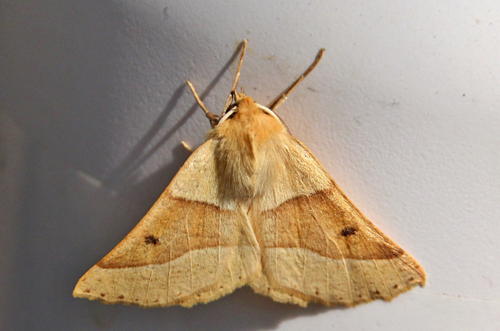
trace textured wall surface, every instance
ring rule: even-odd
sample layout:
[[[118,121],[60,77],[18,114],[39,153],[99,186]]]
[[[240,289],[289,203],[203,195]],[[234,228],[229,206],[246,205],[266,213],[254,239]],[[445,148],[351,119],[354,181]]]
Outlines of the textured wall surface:
[[[498,1],[326,1],[178,1],[156,0],[72,1],[6,1],[0,5],[0,252],[0,329],[5,330],[165,330],[350,330],[443,330],[498,329],[500,324],[500,110],[500,5]],[[128,306],[111,306],[71,298],[72,289],[81,275],[115,246],[142,217],[189,155],[179,143],[184,140],[194,147],[202,142],[209,125],[184,82],[190,78],[212,111],[220,113],[236,68],[236,49],[243,38],[249,38],[249,49],[243,65],[241,84],[260,103],[267,104],[307,67],[321,47],[327,48],[323,61],[278,111],[294,135],[304,142],[322,162],[353,202],[383,231],[413,255],[428,272],[428,285],[402,295],[391,302],[375,302],[350,309],[332,309],[313,305],[307,309],[275,303],[244,288],[214,303],[189,308],[144,309]]]

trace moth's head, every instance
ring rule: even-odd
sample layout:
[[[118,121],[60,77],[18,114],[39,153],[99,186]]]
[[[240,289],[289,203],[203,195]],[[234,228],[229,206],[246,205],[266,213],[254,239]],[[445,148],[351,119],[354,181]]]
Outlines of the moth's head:
[[[249,120],[253,127],[267,126],[270,124],[276,127],[281,127],[284,131],[288,132],[286,126],[274,112],[287,98],[291,92],[314,68],[319,62],[325,49],[321,49],[312,65],[287,89],[272,102],[268,108],[254,102],[253,99],[245,95],[243,88],[241,88],[241,93],[236,92],[236,88],[238,84],[243,57],[246,49],[247,42],[246,38],[243,43],[237,71],[230,94],[225,104],[225,108],[220,116],[215,115],[208,110],[203,103],[189,80],[187,82],[197,102],[204,111],[207,118],[208,118],[213,129],[220,128],[228,125],[229,120],[238,119],[240,124],[244,124],[245,120]],[[264,120],[266,116],[272,120]]]
[[[240,93],[235,92],[233,96],[233,103],[229,105],[227,109],[225,109],[220,120],[217,125],[220,125],[225,122],[232,121],[245,121],[250,119],[266,121],[273,122],[277,121],[280,124],[284,126],[283,122],[280,119],[273,111],[268,108],[257,103],[250,97],[244,94],[244,92]]]

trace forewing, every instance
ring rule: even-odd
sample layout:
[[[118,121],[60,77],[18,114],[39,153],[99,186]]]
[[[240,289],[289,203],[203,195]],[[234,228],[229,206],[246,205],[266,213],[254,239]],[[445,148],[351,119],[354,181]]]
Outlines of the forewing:
[[[202,302],[209,302],[231,292],[236,288],[245,284],[260,271],[259,251],[255,237],[244,214],[239,208],[223,209],[218,199],[213,156],[213,142],[209,140],[194,152],[147,214],[129,234],[105,257],[85,274],[79,281],[74,291],[74,296],[100,300],[106,303],[120,303],[135,304],[146,307],[178,305],[189,306]]]
[[[267,194],[254,208],[251,216],[253,224],[261,249],[263,270],[262,275],[250,284],[256,292],[272,297],[275,301],[295,303],[304,306],[311,302],[318,302],[328,305],[343,305],[350,306],[380,298],[388,300],[418,284],[425,285],[425,273],[416,261],[379,230],[353,205],[307,148],[293,137],[289,136],[283,140],[285,147],[282,157],[285,161],[287,171],[280,176],[275,190]]]

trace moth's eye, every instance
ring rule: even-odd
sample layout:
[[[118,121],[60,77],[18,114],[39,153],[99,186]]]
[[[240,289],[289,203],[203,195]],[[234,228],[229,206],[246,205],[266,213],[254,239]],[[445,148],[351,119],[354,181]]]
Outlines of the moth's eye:
[[[235,103],[233,103],[229,105],[223,113],[226,114],[231,111],[236,110],[237,110],[237,104]]]
[[[232,114],[227,118],[230,119],[231,119],[237,114],[238,110],[237,106],[235,105],[231,107],[228,110],[228,112],[232,111]]]

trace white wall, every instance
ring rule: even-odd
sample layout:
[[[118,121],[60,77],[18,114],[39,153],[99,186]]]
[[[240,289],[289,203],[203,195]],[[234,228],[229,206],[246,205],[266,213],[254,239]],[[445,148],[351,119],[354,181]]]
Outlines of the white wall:
[[[500,3],[496,1],[170,1],[164,0],[132,1],[37,1],[3,1],[0,7],[0,239],[0,329],[5,330],[99,329],[326,330],[390,330],[495,329],[500,325],[500,202],[500,111]],[[236,47],[244,37],[250,40],[240,81],[247,93],[266,105],[309,65],[321,46],[327,50],[319,66],[278,111],[293,133],[313,151],[351,199],[379,228],[416,257],[428,273],[428,285],[402,295],[391,302],[375,302],[350,309],[329,309],[313,305],[306,309],[274,303],[245,289],[210,304],[189,309],[175,308],[146,310],[127,306],[110,306],[71,298],[72,289],[80,276],[119,242],[146,212],[188,156],[179,141],[200,145],[209,126],[185,85],[185,79],[191,79],[212,111],[220,112],[235,71]]]

